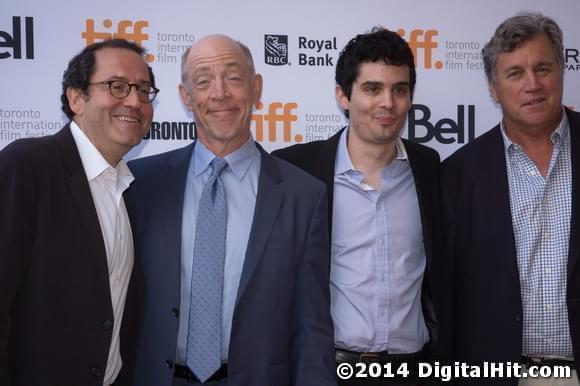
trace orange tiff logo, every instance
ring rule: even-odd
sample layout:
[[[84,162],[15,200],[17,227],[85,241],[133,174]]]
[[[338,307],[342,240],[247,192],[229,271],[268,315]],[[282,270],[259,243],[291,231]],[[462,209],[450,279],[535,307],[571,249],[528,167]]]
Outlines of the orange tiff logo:
[[[415,58],[415,66],[418,67],[420,62],[420,57],[419,53],[422,53],[423,63],[423,67],[430,70],[433,66],[436,69],[440,69],[444,66],[442,61],[435,61],[433,64],[433,52],[439,46],[435,39],[438,35],[438,31],[433,29],[429,30],[415,29],[411,30],[407,40]],[[402,28],[397,30],[397,33],[403,38],[405,38],[406,31]]]
[[[144,28],[150,26],[148,21],[141,20],[134,22],[130,20],[120,20],[117,24],[117,30],[112,32],[95,31],[95,19],[87,19],[85,25],[85,31],[81,33],[81,37],[85,40],[86,46],[94,43],[98,40],[105,40],[115,38],[119,38],[132,41],[139,45],[143,46],[143,42],[149,39],[149,35],[144,32]],[[103,19],[102,26],[107,30],[111,29],[113,22],[109,19]],[[154,55],[148,54],[146,58],[148,62],[152,62],[154,59]]]
[[[282,122],[282,142],[290,142],[293,140],[296,142],[302,142],[304,137],[300,134],[297,134],[292,138],[292,122],[297,121],[297,116],[291,112],[298,107],[297,103],[292,102],[288,103],[273,102],[268,105],[267,114],[252,114],[252,120],[255,125],[255,137],[258,142],[263,142],[264,140],[266,127],[267,125],[267,141],[274,142],[278,140],[278,122]],[[257,102],[255,106],[257,111],[263,109],[265,105],[261,102]]]

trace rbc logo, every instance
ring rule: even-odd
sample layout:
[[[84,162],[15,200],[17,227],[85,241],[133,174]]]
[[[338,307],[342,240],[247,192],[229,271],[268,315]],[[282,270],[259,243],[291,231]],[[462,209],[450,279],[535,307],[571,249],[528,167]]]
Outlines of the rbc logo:
[[[32,17],[26,17],[22,18],[17,16],[12,16],[12,36],[7,32],[0,30],[0,38],[4,39],[0,43],[0,47],[12,48],[12,56],[8,51],[0,52],[0,59],[5,59],[11,56],[15,59],[22,59],[22,40],[24,37],[25,49],[25,59],[34,59],[34,42],[33,19]],[[24,30],[22,30],[22,19],[24,19]]]
[[[288,64],[288,35],[264,35],[265,53],[265,63],[271,65],[277,66],[284,65]]]
[[[143,42],[149,39],[149,35],[142,30],[149,26],[149,22],[141,20],[134,22],[127,20],[120,20],[117,25],[117,32],[101,32],[95,31],[95,19],[86,19],[85,31],[81,33],[81,37],[85,40],[87,46],[88,45],[95,43],[97,39],[104,40],[115,38],[119,38],[132,41],[141,46],[143,45]],[[111,20],[107,19],[102,21],[102,26],[107,29],[111,28],[113,24]],[[155,57],[151,54],[147,54],[146,60],[150,62],[154,61]]]

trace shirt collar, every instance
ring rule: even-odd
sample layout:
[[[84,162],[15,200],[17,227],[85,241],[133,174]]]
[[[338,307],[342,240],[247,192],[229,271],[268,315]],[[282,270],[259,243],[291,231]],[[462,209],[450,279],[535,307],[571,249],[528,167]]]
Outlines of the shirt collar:
[[[71,121],[70,126],[72,135],[74,139],[88,180],[92,180],[99,175],[111,165],[106,160],[86,135],[74,121]]]
[[[80,156],[83,167],[88,180],[92,180],[99,176],[106,170],[110,168],[118,176],[122,186],[128,187],[130,183],[134,180],[134,177],[127,165],[125,161],[121,159],[118,164],[114,167],[109,164],[100,152],[76,123],[75,121],[71,121],[70,125],[69,125]]]
[[[233,173],[239,180],[243,179],[255,158],[259,155],[257,148],[252,135],[250,134],[248,140],[238,149],[224,157]],[[201,141],[197,140],[193,150],[193,151],[190,167],[196,177],[206,171],[212,160],[216,157]]]
[[[353,165],[349,153],[348,154],[347,141],[348,131],[350,128],[345,129],[339,139],[335,164],[335,175],[343,174],[351,170],[356,170]],[[403,142],[401,138],[397,137],[395,144],[396,150],[396,155],[395,159],[400,160],[407,160],[408,158],[406,150]]]
[[[550,136],[551,141],[554,145],[558,140],[564,140],[567,138],[569,131],[569,124],[566,112],[562,107],[562,118],[559,124]],[[516,144],[508,137],[504,123],[503,119],[500,123],[500,130],[502,135],[504,146],[505,151],[515,148],[520,145]]]

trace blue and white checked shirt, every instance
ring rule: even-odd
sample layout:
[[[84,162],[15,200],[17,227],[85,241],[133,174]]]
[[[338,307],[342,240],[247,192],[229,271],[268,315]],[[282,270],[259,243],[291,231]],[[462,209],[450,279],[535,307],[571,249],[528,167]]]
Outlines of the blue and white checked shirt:
[[[566,115],[565,112],[558,127],[551,135],[553,150],[547,174],[544,178],[535,164],[520,145],[512,142],[507,136],[503,122],[501,128],[504,142],[510,197],[510,201],[519,273],[523,311],[523,344],[522,353],[526,355],[539,356],[573,357],[566,302],[567,268],[571,213],[571,157],[569,127]]]

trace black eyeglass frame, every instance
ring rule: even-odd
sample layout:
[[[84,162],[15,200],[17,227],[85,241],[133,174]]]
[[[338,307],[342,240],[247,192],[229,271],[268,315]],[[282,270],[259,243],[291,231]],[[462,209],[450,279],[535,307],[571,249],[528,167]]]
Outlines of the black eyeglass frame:
[[[124,80],[116,79],[111,80],[89,83],[89,85],[107,85],[109,89],[110,94],[114,97],[118,99],[123,99],[127,98],[130,94],[132,89],[135,88],[140,101],[144,103],[152,103],[155,99],[160,90],[150,85],[142,85],[135,83],[131,83]],[[113,84],[118,83],[123,84],[123,90],[127,90],[122,94],[126,95],[119,94],[117,95],[115,94]]]

